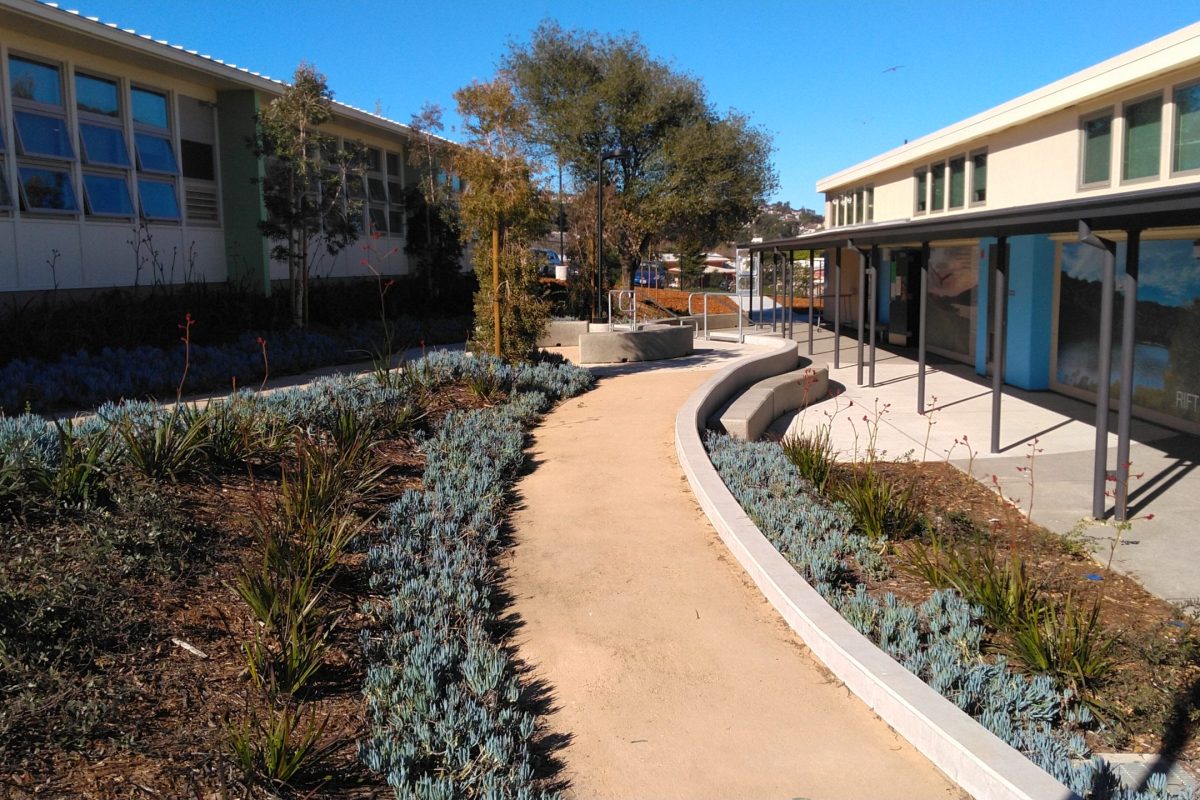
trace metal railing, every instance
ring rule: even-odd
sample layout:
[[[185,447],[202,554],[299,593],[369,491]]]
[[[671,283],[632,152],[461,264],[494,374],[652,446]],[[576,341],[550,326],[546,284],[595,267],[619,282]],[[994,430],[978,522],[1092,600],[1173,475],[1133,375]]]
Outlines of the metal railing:
[[[611,333],[615,328],[613,318],[613,296],[617,295],[617,313],[628,313],[631,319],[630,331],[637,331],[637,313],[636,290],[626,289],[615,289],[608,292],[607,302],[608,310],[608,329]],[[628,299],[628,307],[624,304]]]

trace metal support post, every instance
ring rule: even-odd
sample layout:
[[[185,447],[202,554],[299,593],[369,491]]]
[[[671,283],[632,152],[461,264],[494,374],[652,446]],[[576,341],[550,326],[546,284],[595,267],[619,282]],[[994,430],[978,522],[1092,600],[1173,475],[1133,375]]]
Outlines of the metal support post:
[[[994,284],[992,357],[993,367],[990,451],[997,454],[1000,450],[1000,417],[1005,354],[1005,330],[1007,299],[1008,250],[1006,237],[999,237],[995,250],[995,280]]]
[[[841,296],[841,247],[836,247],[834,261],[834,292],[835,302],[833,327],[834,331],[834,369],[840,368],[840,318]]]
[[[1116,482],[1115,491],[1115,519],[1119,522],[1127,521],[1130,466],[1130,435],[1135,343],[1135,326],[1140,253],[1140,230],[1129,230],[1127,234],[1123,305],[1122,312],[1120,383],[1118,406]]]
[[[857,372],[856,381],[858,386],[863,386],[864,356],[864,328],[866,312],[866,283],[867,279],[866,266],[866,255],[860,250],[854,248],[857,254],[859,267],[858,272],[857,345]]]
[[[870,336],[868,382],[872,389],[875,385],[875,374],[877,335],[878,275],[880,256],[879,246],[873,246],[870,252],[868,269],[870,288],[869,302],[870,310]]]
[[[1096,519],[1104,519],[1106,507],[1107,459],[1107,445],[1112,344],[1113,290],[1115,275],[1115,261],[1116,243],[1092,234],[1090,229],[1082,220],[1079,225],[1079,242],[1104,250],[1104,258],[1100,304],[1100,320],[1098,336],[1097,383],[1095,423],[1095,447],[1093,473],[1093,493],[1092,516]]]
[[[925,414],[926,380],[926,328],[928,293],[928,282],[930,247],[928,242],[923,242],[921,247],[920,276],[919,316],[918,329],[918,403],[917,410],[920,415]]]

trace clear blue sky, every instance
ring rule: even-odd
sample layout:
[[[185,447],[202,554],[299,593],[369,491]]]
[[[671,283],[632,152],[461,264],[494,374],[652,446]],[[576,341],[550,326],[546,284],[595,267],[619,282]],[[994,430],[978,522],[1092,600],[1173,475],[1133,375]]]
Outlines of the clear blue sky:
[[[820,209],[815,180],[1198,20],[1197,0],[1052,0],[900,2],[741,2],[642,0],[459,2],[452,0],[195,0],[61,0],[63,5],[278,78],[287,78],[303,58],[326,74],[337,99],[406,122],[426,101],[443,105],[454,124],[452,92],[474,79],[489,79],[510,40],[523,41],[542,18],[555,18],[565,27],[638,34],[653,55],[702,80],[718,110],[738,109],[773,136],[780,187],[773,198]]]

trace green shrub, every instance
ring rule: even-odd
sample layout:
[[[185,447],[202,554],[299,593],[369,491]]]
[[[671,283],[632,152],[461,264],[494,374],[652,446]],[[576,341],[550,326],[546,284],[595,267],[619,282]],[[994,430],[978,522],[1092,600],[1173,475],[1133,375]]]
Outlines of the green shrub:
[[[1009,630],[1018,620],[1037,614],[1044,605],[1040,587],[1029,579],[1024,562],[1017,553],[1003,560],[993,545],[980,535],[972,543],[954,542],[948,547],[941,535],[931,534],[928,549],[919,542],[900,549],[901,562],[906,571],[925,580],[937,589],[953,588],[969,602],[980,607],[988,623],[997,630]]]
[[[910,488],[897,486],[870,468],[858,470],[849,470],[833,483],[833,493],[836,499],[844,503],[850,511],[859,530],[873,543],[879,543],[886,539],[903,539],[913,534],[919,526],[921,518],[912,500]]]
[[[168,416],[157,415],[148,420],[123,419],[117,429],[123,445],[121,454],[127,464],[143,477],[152,481],[174,481],[201,463],[208,444],[209,433],[208,420],[205,414],[176,405]]]
[[[814,432],[785,438],[782,443],[783,450],[788,459],[796,466],[802,477],[809,481],[818,491],[824,493],[827,489],[834,471],[835,461],[829,428],[823,425]]]
[[[1102,627],[1100,620],[1101,598],[1083,606],[1073,593],[1069,593],[1060,601],[1037,606],[1014,620],[1002,649],[1014,660],[1029,671],[1049,675],[1075,689],[1079,694],[1084,695],[1106,676],[1113,666],[1110,654],[1118,638]]]
[[[248,783],[283,787],[302,779],[314,777],[315,769],[341,744],[336,741],[321,743],[328,719],[317,722],[311,712],[307,715],[301,710],[286,704],[281,707],[268,706],[265,719],[252,710],[248,710],[242,720],[227,727],[229,749],[235,765],[241,769]]]

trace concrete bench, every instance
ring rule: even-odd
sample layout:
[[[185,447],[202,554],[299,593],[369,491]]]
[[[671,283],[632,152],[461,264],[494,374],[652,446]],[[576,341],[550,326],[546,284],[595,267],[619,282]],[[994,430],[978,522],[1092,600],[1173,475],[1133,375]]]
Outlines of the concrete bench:
[[[710,420],[710,427],[716,427],[737,438],[749,441],[757,440],[774,420],[786,413],[803,407],[825,397],[828,392],[828,365],[810,366],[761,380],[747,388]]]

